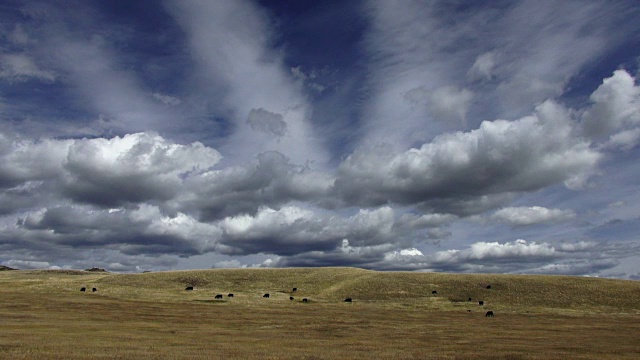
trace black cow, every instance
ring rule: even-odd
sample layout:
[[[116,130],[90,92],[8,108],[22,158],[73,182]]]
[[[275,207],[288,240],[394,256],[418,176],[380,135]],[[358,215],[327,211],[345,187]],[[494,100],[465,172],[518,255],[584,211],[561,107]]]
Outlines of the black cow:
[[[185,291],[190,291],[194,290],[194,287],[193,286],[189,286],[185,288]]]
[[[303,298],[302,302],[307,303],[308,301],[308,299],[307,298]]]
[[[93,287],[92,290],[92,292],[96,292],[97,290],[97,288]]]
[[[270,297],[269,293],[267,293],[263,295],[263,298],[269,298]]]
[[[229,293],[228,296],[229,297],[234,297],[234,294],[233,293]]]
[[[343,301],[346,302],[352,302],[352,298],[347,298]]]
[[[491,285],[487,285],[486,288],[487,289],[491,289]]]
[[[85,292],[86,290],[85,286],[84,288],[83,286],[80,290],[81,292]]]
[[[485,317],[494,317],[494,315],[493,311],[487,311],[485,315]]]
[[[484,301],[480,301],[478,302],[480,306],[483,306],[484,305]]]
[[[217,294],[215,297],[215,299],[222,299],[223,297],[223,295],[221,294]]]
[[[294,297],[290,296],[289,300],[290,298],[290,300],[294,300]]]
[[[469,302],[473,300],[472,299],[470,296],[468,299]]]
[[[297,290],[297,289],[295,286],[292,290],[292,292],[296,292]]]
[[[436,295],[439,293],[437,291],[433,290],[432,293],[432,295]]]
[[[472,310],[468,309],[467,312],[472,312]]]

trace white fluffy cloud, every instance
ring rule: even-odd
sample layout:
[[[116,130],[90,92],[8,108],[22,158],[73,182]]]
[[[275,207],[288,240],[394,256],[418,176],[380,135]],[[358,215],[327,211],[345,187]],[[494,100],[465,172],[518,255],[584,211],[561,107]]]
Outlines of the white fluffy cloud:
[[[625,130],[610,136],[608,141],[605,142],[603,147],[607,149],[614,149],[629,150],[637,146],[640,142],[640,128],[635,128],[633,129]]]
[[[433,255],[433,261],[437,263],[461,263],[467,261],[487,261],[508,258],[525,258],[529,259],[554,257],[558,255],[555,249],[548,244],[544,243],[538,244],[534,242],[528,243],[524,240],[516,240],[515,242],[502,244],[495,242],[480,242],[472,244],[469,248],[462,250],[451,250],[438,252]]]
[[[77,201],[106,206],[114,205],[128,201],[134,202],[155,199],[167,200],[175,196],[185,176],[191,173],[204,171],[216,164],[222,158],[217,151],[196,142],[189,145],[176,144],[152,133],[138,133],[110,139],[97,138],[93,139],[64,140],[44,139],[40,141],[25,140],[0,134],[0,152],[1,164],[0,187],[11,188],[36,181],[43,181],[46,185],[61,186],[66,195]]]
[[[575,218],[575,213],[570,210],[553,209],[537,206],[531,207],[509,207],[501,209],[495,212],[491,217],[494,220],[507,223],[514,226],[529,225],[544,223],[548,223],[564,221]]]
[[[594,105],[584,113],[582,119],[585,133],[590,136],[595,137],[609,134],[621,128],[631,126],[636,126],[640,124],[640,87],[635,85],[635,80],[629,73],[624,70],[616,70],[611,77],[604,79],[602,84],[589,96]]]

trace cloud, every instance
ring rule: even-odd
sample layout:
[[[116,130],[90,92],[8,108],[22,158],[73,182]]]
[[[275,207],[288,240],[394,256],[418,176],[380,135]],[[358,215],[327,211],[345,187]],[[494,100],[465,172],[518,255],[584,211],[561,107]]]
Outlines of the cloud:
[[[234,259],[230,260],[222,260],[215,263],[212,267],[213,268],[239,268],[243,267],[239,260],[235,260],[237,259]]]
[[[329,206],[338,202],[327,196],[335,179],[332,175],[317,171],[304,166],[293,165],[288,158],[277,152],[266,152],[258,155],[254,161],[243,166],[231,166],[221,169],[211,170],[185,180],[185,190],[177,200],[177,206],[199,212],[202,219],[209,220],[214,220],[242,213],[254,214],[263,206],[275,208],[292,201],[304,201]]]
[[[603,149],[618,149],[626,151],[630,150],[635,147],[640,143],[640,128],[633,128],[635,129],[625,130],[610,136],[608,141],[603,144]]]
[[[365,2],[364,7],[369,26],[363,42],[367,68],[366,99],[362,107],[363,137],[366,142],[387,142],[398,148],[429,140],[443,131],[442,124],[436,120],[444,111],[433,113],[434,108],[418,107],[402,101],[403,95],[416,88],[428,94],[440,89],[466,89],[469,93],[459,92],[457,97],[466,101],[451,101],[445,96],[438,104],[449,114],[456,110],[466,115],[466,124],[474,126],[487,119],[520,117],[530,112],[539,103],[561,96],[570,80],[592,61],[620,44],[629,32],[637,30],[637,25],[631,29],[621,25],[620,20],[627,9],[626,5],[612,7],[608,4],[592,3],[587,5],[568,2],[556,3],[541,7],[534,1],[518,1],[507,7],[497,7],[479,3],[471,5],[463,10],[453,4],[445,2],[430,3],[421,1],[411,2],[373,0]],[[589,34],[582,31],[586,27],[590,28]],[[467,99],[473,93],[473,102]]]
[[[216,164],[222,158],[218,152],[199,143],[193,143],[189,145],[179,145],[166,140],[158,135],[147,133],[138,133],[110,139],[86,139],[74,141],[70,147],[64,167],[64,187],[67,194],[77,201],[109,206],[113,206],[128,201],[132,202],[147,201],[152,199],[167,200],[175,196],[182,181],[181,177],[191,172],[204,171]]]
[[[47,180],[59,176],[61,171],[62,165],[72,143],[70,140],[63,140],[43,139],[39,141],[32,140],[9,134],[0,133],[0,188],[13,187],[31,181]]]
[[[487,52],[478,56],[473,64],[467,73],[467,78],[471,81],[488,81],[495,77],[494,70],[495,65],[496,66],[496,52]]]
[[[483,262],[494,260],[515,259],[522,259],[551,258],[557,256],[556,250],[548,244],[544,243],[538,244],[536,242],[528,243],[524,240],[516,240],[515,242],[502,244],[495,242],[479,242],[472,244],[469,248],[462,250],[452,250],[437,252],[433,257],[434,263],[453,263],[472,262],[476,261]]]
[[[28,33],[27,33],[24,28],[25,27],[20,24],[16,24],[14,28],[8,35],[9,40],[14,44],[24,45],[28,43],[30,40]]]
[[[152,97],[166,105],[177,106],[181,104],[182,104],[182,100],[178,98],[172,96],[166,95],[159,93],[153,93]]]
[[[443,201],[447,203],[513,192],[532,191],[562,182],[574,188],[586,179],[600,158],[599,154],[590,148],[588,143],[574,136],[569,112],[558,104],[548,101],[538,107],[533,115],[513,121],[500,120],[483,122],[478,129],[466,133],[460,132],[442,135],[416,149],[396,154],[383,147],[361,148],[346,158],[339,168],[336,181],[336,188],[346,202],[363,206],[374,206],[388,203],[433,205]]]
[[[531,225],[535,224],[559,222],[569,220],[575,218],[576,214],[570,210],[552,209],[536,206],[531,207],[509,207],[498,210],[491,217],[492,219],[500,222],[504,222],[510,225],[515,226]]]
[[[302,261],[303,254],[328,253],[333,254],[359,252],[363,249],[383,249],[387,251],[399,244],[410,243],[415,236],[424,236],[423,240],[427,238],[425,230],[432,230],[435,226],[443,224],[444,220],[408,222],[406,216],[399,216],[391,207],[383,207],[373,210],[360,210],[350,217],[342,217],[291,206],[287,206],[279,209],[262,208],[254,215],[239,215],[226,218],[220,221],[220,227],[224,233],[220,243],[227,247],[225,251],[229,254],[244,254],[272,253],[288,257],[283,262]],[[329,259],[324,257],[325,263]],[[371,255],[371,250],[366,252]]]
[[[115,206],[127,202],[136,202],[152,200],[168,200],[178,193],[184,177],[193,172],[206,171],[221,159],[220,153],[197,142],[188,145],[180,145],[167,140],[156,134],[150,133],[129,134],[123,137],[69,140],[44,139],[39,141],[25,140],[17,137],[13,139],[0,133],[0,156],[1,162],[0,188],[12,188],[37,181],[42,181],[57,188],[67,196],[75,201],[107,207]]]
[[[461,89],[451,86],[445,86],[428,92],[425,87],[420,87],[409,90],[404,94],[404,98],[413,104],[426,106],[429,113],[431,113],[436,120],[447,121],[451,122],[455,121],[464,123],[469,106],[473,96],[472,92],[466,89]]]
[[[570,261],[566,263],[551,263],[543,265],[539,267],[527,269],[526,274],[543,274],[564,275],[573,276],[597,273],[598,271],[607,270],[615,267],[620,263],[614,259],[603,259],[601,260],[584,260]]]
[[[260,132],[277,136],[285,136],[287,128],[287,123],[283,120],[283,116],[280,114],[270,112],[262,108],[258,109],[251,109],[248,116],[247,122],[253,130]]]
[[[194,84],[205,96],[206,107],[218,109],[216,116],[223,117],[232,124],[232,131],[219,148],[235,164],[251,161],[256,154],[269,151],[276,151],[286,155],[294,164],[303,164],[310,160],[324,165],[329,157],[320,139],[315,136],[309,120],[313,109],[284,61],[282,53],[272,47],[275,35],[270,27],[269,16],[264,9],[249,1],[218,2],[196,1],[170,1],[165,3],[168,11],[182,28],[187,36],[190,53],[196,64],[194,70],[198,77]],[[279,136],[264,136],[265,132]]]
[[[637,262],[609,267],[631,252],[637,225],[634,152],[638,143],[638,88],[629,71],[618,70],[598,85],[595,77],[618,66],[634,69],[631,34],[637,33],[637,6],[626,3],[555,3],[542,7],[535,1],[518,1],[502,7],[473,2],[462,7],[448,2],[363,1],[356,4],[315,6],[302,16],[270,3],[245,0],[225,2],[167,0],[160,9],[129,12],[126,21],[114,17],[118,9],[84,3],[65,9],[54,3],[20,3],[3,27],[0,73],[0,261],[24,261],[24,267],[101,267],[120,271],[219,266],[352,266],[388,270],[613,274],[637,274]],[[323,30],[348,22],[349,29],[330,29],[329,33],[347,34],[338,40]],[[551,196],[555,209],[520,204],[548,204]],[[591,94],[590,103],[571,110]],[[605,207],[624,200],[624,208]]]
[[[34,79],[46,82],[53,82],[56,78],[56,74],[52,71],[41,70],[36,63],[31,58],[24,54],[0,54],[0,79],[4,79],[15,82],[23,82],[32,79]]]
[[[6,266],[8,266],[16,269],[25,270],[35,269],[39,270],[42,269],[53,270],[57,270],[62,269],[58,266],[53,265],[46,261],[41,261],[19,260],[13,259],[5,262]]]
[[[589,136],[596,137],[609,134],[621,128],[640,124],[640,87],[635,85],[635,80],[629,73],[624,70],[616,70],[611,77],[604,79],[602,84],[591,94],[590,99],[594,104],[583,114],[582,120],[585,133]]]

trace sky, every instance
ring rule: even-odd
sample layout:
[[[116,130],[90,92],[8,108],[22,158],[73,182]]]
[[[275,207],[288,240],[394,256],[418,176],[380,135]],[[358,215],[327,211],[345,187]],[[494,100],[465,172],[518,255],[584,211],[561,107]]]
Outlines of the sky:
[[[572,275],[640,279],[640,85],[640,4],[636,1],[476,1],[358,0],[350,1],[200,0],[28,1],[10,0],[0,3],[0,264],[19,269],[78,269],[98,267],[117,272],[244,267],[293,267],[348,266],[379,270]]]

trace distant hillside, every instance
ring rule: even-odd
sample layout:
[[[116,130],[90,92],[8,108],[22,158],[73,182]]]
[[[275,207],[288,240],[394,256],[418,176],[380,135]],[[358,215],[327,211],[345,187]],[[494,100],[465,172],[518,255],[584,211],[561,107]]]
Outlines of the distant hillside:
[[[98,272],[46,271],[24,271],[7,273],[15,282],[21,279],[35,291],[62,291],[77,292],[80,286],[98,287],[98,295],[134,300],[167,302],[208,301],[218,294],[235,293],[233,304],[258,304],[264,293],[270,293],[273,301],[288,300],[290,295],[298,299],[306,297],[315,304],[329,304],[342,302],[347,297],[353,298],[354,304],[374,304],[420,308],[426,310],[462,311],[471,310],[497,310],[501,312],[537,313],[548,312],[569,314],[595,312],[640,314],[640,281],[564,276],[477,274],[455,274],[412,272],[381,272],[350,268],[288,268],[284,269],[221,269],[119,274]],[[195,291],[184,291],[187,286],[193,286]],[[0,279],[4,281],[10,280],[3,275]],[[480,306],[477,301],[483,301],[484,305]]]
[[[17,270],[17,269],[12,268],[2,265],[0,265],[0,271],[4,271]]]

